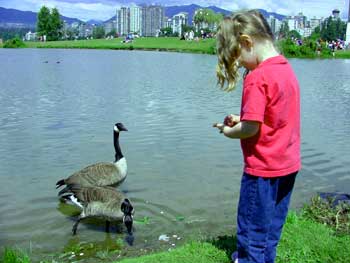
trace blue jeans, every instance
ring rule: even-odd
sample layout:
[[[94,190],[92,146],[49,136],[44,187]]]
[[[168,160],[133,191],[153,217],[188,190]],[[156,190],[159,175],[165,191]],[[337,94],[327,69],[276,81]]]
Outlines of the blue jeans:
[[[265,178],[254,176],[244,173],[242,178],[241,185],[237,219],[237,246],[239,263],[274,263],[276,255],[276,248],[278,244],[284,223],[288,212],[288,208],[297,172],[286,176],[274,178]]]

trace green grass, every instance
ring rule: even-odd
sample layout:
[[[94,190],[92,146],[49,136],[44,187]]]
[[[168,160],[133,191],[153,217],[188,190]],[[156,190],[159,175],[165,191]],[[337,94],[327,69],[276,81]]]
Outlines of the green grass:
[[[288,217],[278,249],[278,253],[276,262],[279,263],[285,262],[296,263],[347,263],[350,259],[350,235],[336,235],[335,231],[331,228],[329,226],[314,222],[309,219],[306,219],[299,217],[292,213]]]
[[[5,248],[3,257],[4,258],[0,259],[0,262],[5,263],[29,263],[31,262],[28,256],[22,251],[18,249],[13,249]]]
[[[205,242],[192,242],[181,247],[167,252],[163,252],[140,257],[136,258],[127,259],[117,262],[124,263],[172,263],[195,263],[215,263],[220,262],[225,263],[225,262],[229,263],[230,261],[225,252],[217,248],[212,244]]]
[[[69,48],[92,49],[111,49],[142,50],[151,50],[168,51],[187,52],[196,53],[215,54],[216,46],[216,39],[208,39],[196,41],[189,41],[181,40],[178,38],[159,38],[151,37],[149,38],[140,38],[136,39],[131,43],[123,43],[121,38],[110,40],[101,39],[91,40],[63,41],[41,42],[26,42],[26,47],[31,48]]]
[[[350,258],[350,235],[338,236],[331,227],[298,216],[293,212],[289,214],[278,249],[277,254],[276,263],[348,263]],[[230,263],[230,254],[234,251],[236,244],[236,238],[232,236],[222,236],[215,239],[204,242],[193,242],[182,247],[169,252],[163,252],[137,258],[127,259],[117,262],[124,263],[142,263],[165,262],[169,263],[182,262],[188,263],[197,262],[210,263],[215,262]]]
[[[291,212],[288,217],[283,232],[281,240],[278,247],[276,263],[348,263],[350,258],[350,235],[338,232],[332,226],[325,224],[316,222],[310,219],[303,212],[298,216],[295,212]],[[228,235],[226,236],[221,236],[211,240],[199,241],[195,241],[188,243],[181,247],[168,251],[156,253],[135,258],[127,258],[116,262],[121,263],[173,263],[177,262],[186,263],[229,263],[231,253],[235,250],[236,244],[236,237]],[[23,253],[17,250],[5,249],[4,259],[0,262],[7,263],[30,263],[29,258]],[[108,260],[107,262],[113,262],[113,255],[105,251],[102,257]],[[65,257],[59,257],[56,262],[66,262],[61,260]]]

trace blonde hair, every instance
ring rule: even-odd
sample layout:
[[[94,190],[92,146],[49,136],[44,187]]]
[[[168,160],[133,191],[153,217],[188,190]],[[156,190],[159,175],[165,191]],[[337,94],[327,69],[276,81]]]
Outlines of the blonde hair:
[[[238,61],[241,51],[239,40],[241,35],[248,35],[255,40],[270,40],[272,43],[274,38],[268,23],[260,12],[255,10],[251,10],[247,11],[243,11],[232,14],[230,17],[225,17],[219,26],[217,34],[217,47],[218,63],[216,73],[217,73],[218,83],[223,91],[231,91],[235,89],[235,86],[239,78],[239,74],[238,70],[240,66]],[[227,82],[227,86],[225,87],[226,82]]]

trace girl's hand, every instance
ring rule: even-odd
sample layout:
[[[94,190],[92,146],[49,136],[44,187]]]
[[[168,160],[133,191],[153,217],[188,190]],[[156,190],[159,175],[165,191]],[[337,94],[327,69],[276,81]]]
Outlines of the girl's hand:
[[[238,123],[239,121],[240,123],[240,117],[238,115],[230,114],[231,115],[227,115],[224,120],[224,125],[231,127],[232,127]]]
[[[225,125],[221,123],[214,123],[213,126],[214,127],[218,128],[221,134],[222,132],[223,134],[223,130],[225,126]]]

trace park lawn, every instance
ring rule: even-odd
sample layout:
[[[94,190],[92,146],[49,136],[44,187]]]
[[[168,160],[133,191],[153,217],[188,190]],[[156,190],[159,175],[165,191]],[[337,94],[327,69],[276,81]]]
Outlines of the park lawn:
[[[305,219],[291,212],[288,217],[278,249],[276,263],[348,263],[350,259],[350,236],[346,235],[340,236],[335,234],[333,230],[328,226]],[[202,263],[229,263],[231,254],[235,247],[235,238],[231,236],[223,236],[210,241],[199,241],[184,245],[183,247],[175,249],[169,252],[164,252],[118,261],[120,263],[176,263],[174,262],[189,263],[195,262]]]
[[[198,41],[187,41],[172,37],[167,38],[161,37],[163,38],[148,37],[150,38],[139,38],[135,39],[132,43],[122,43],[123,38],[119,38],[111,40],[102,39],[86,40],[59,41],[41,42],[26,42],[26,47],[31,48],[69,48],[92,49],[109,49],[146,50],[174,51],[181,52],[203,53],[208,54],[215,54],[216,48],[216,39],[201,39]]]

